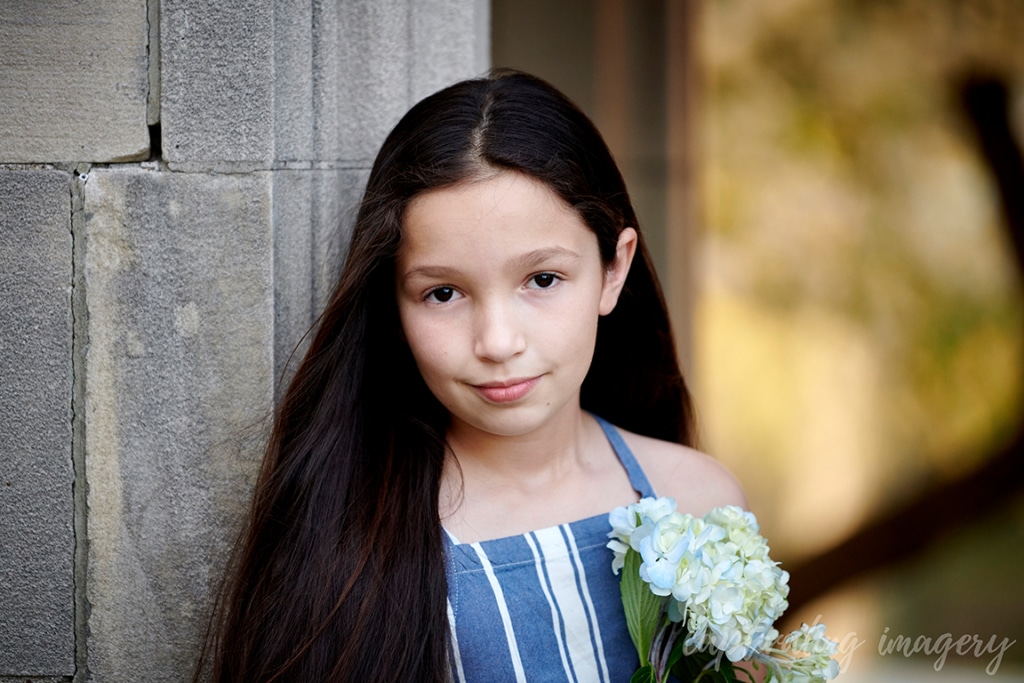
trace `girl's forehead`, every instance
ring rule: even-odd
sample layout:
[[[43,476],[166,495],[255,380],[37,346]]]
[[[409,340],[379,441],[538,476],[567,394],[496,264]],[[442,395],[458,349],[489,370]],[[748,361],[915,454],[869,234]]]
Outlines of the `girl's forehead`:
[[[463,208],[468,206],[485,208],[489,206],[507,211],[519,208],[546,208],[553,211],[573,212],[572,208],[551,188],[542,181],[520,172],[501,170],[472,177],[457,183],[425,191],[410,199],[408,210],[421,209],[425,203],[435,208],[442,205]]]
[[[544,183],[519,173],[501,172],[485,178],[426,192],[413,199],[407,207],[403,219],[403,236],[399,253],[400,260],[439,259],[459,256],[512,254],[528,250],[559,248],[579,252],[592,244],[596,249],[596,237],[575,211]]]
[[[403,234],[415,239],[425,233],[438,233],[467,231],[484,224],[513,225],[533,221],[556,222],[576,222],[587,228],[573,209],[544,183],[522,174],[511,172],[500,172],[490,176],[424,192],[412,199],[406,208],[403,219]]]

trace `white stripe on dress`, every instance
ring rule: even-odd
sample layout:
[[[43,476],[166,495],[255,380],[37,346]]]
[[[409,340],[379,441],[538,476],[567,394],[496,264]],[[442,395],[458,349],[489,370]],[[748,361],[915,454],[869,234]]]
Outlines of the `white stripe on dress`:
[[[496,601],[505,631],[517,683],[526,683],[526,678],[510,616],[503,592],[488,558],[480,543],[473,543],[469,546],[473,548],[480,560]]]
[[[610,683],[608,666],[604,651],[599,622],[587,582],[586,575],[581,556],[578,550],[575,539],[570,526],[566,525],[564,528],[578,572],[581,590],[590,617],[590,621],[593,626],[593,638],[597,648],[597,657],[600,663],[604,682]]]
[[[591,637],[591,627],[596,627],[592,613],[588,625],[588,616],[581,594],[581,588],[585,589],[585,582],[577,583],[577,572],[570,562],[553,561],[546,563],[554,599],[567,625],[566,634],[566,645],[573,668],[579,681],[597,681],[602,680],[599,672]],[[570,551],[566,544],[560,526],[534,532],[544,558],[565,558]],[[605,667],[605,679],[608,673]],[[589,595],[585,598],[590,601]]]
[[[467,683],[463,669],[456,630],[456,623],[454,611],[451,601],[447,599],[447,614],[450,627],[452,655],[455,665],[457,680],[460,683]]]
[[[551,593],[542,556],[534,539],[535,534],[530,533],[525,535],[526,540],[534,556],[537,575],[545,597],[549,604],[551,612],[552,627],[555,634],[563,667],[568,680],[576,680],[574,676],[567,657],[567,653],[562,634],[563,624],[559,611],[558,606]]]

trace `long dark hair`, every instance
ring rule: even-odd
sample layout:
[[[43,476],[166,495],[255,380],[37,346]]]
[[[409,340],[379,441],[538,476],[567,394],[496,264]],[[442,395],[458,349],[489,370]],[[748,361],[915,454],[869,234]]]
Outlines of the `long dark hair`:
[[[503,71],[446,88],[415,105],[389,134],[374,163],[358,213],[341,278],[318,324],[310,345],[279,406],[245,530],[222,591],[203,659],[217,681],[449,681],[445,562],[438,503],[448,414],[424,385],[400,332],[393,278],[405,207],[418,194],[498,170],[521,172],[545,183],[573,208],[597,236],[603,261],[611,263],[620,231],[638,224],[624,182],[600,134],[584,114],[548,83],[523,73]],[[692,407],[677,362],[665,304],[642,239],[616,310],[600,320],[595,356],[582,390],[582,406],[627,429],[684,444],[693,442]]]

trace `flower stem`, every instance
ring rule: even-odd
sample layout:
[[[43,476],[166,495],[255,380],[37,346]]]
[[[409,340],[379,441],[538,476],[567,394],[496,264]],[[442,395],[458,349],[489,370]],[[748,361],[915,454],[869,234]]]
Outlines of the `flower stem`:
[[[667,681],[671,671],[673,649],[684,631],[683,625],[663,618],[662,623],[653,640],[651,650],[651,663],[655,673],[656,680],[662,683]]]

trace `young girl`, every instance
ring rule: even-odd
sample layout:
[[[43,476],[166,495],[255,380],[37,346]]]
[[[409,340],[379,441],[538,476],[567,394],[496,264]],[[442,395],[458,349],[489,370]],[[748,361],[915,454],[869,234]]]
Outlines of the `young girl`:
[[[208,657],[216,681],[581,681],[627,682],[638,664],[626,625],[607,540],[609,510],[649,495],[673,495],[682,511],[698,515],[717,505],[745,503],[738,485],[720,465],[690,448],[695,439],[691,403],[677,363],[667,313],[623,180],[602,138],[587,117],[549,84],[520,72],[495,72],[491,77],[458,83],[417,103],[389,135],[375,161],[357,218],[343,273],[276,416],[247,527],[222,596]]]

